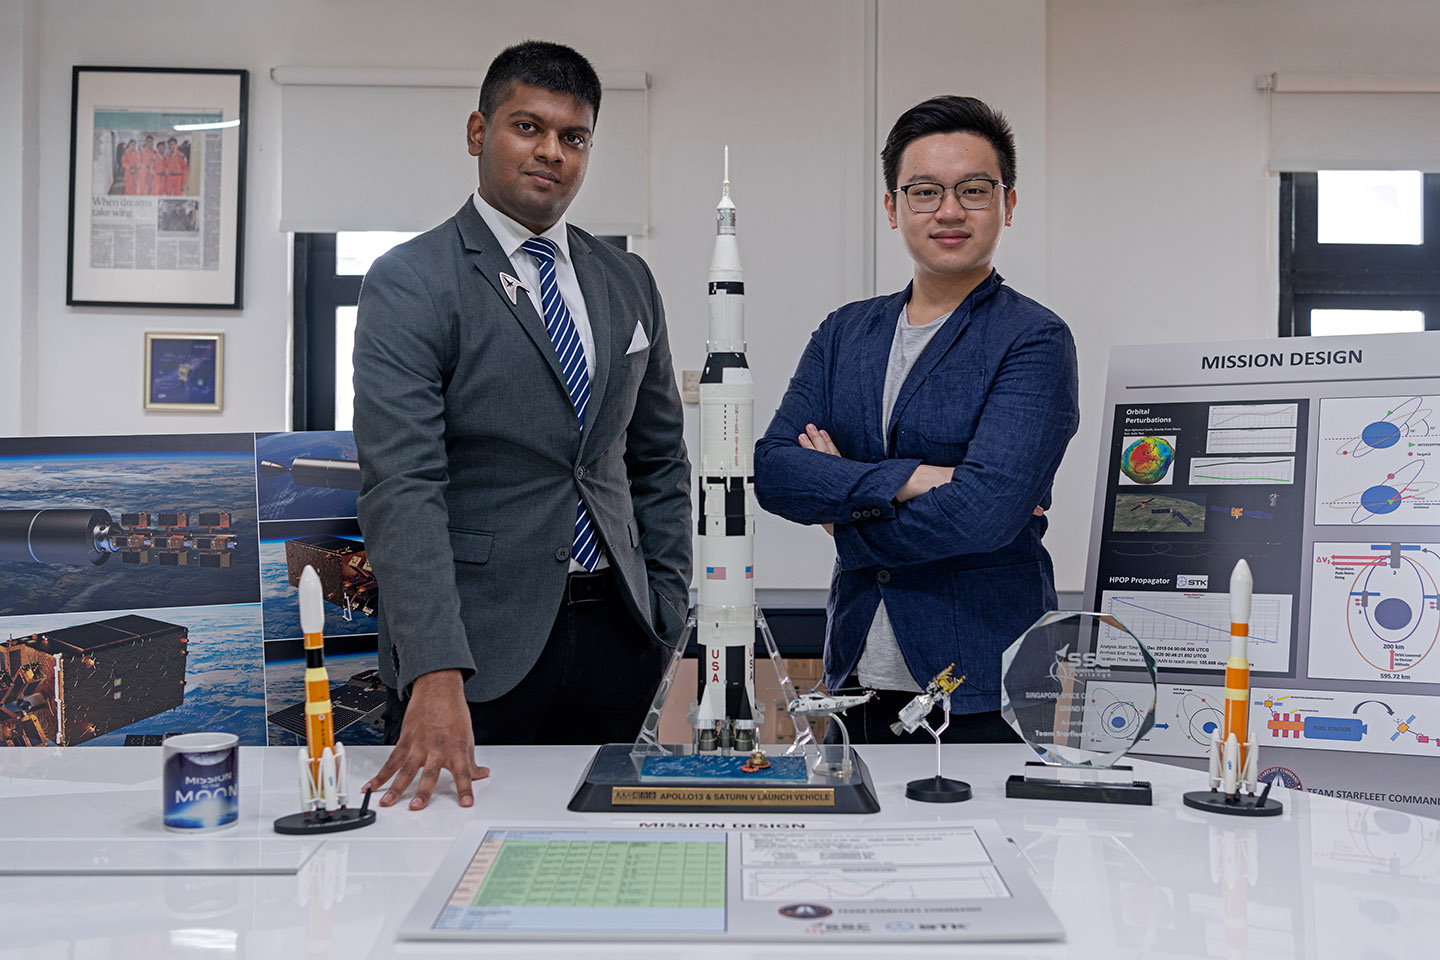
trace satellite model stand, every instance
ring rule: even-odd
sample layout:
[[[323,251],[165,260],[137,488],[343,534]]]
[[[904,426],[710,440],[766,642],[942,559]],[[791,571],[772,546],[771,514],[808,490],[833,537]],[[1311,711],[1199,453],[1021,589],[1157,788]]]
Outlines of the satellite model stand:
[[[1209,761],[1210,790],[1186,792],[1183,796],[1184,805],[1209,812],[1248,817],[1277,816],[1283,811],[1283,803],[1268,798],[1272,784],[1267,782],[1257,798],[1258,744],[1250,740],[1249,705],[1251,689],[1247,645],[1253,586],[1253,579],[1247,563],[1243,558],[1236,563],[1230,580],[1231,646],[1225,676],[1223,724],[1213,735]]]
[[[366,791],[363,803],[358,810],[347,807],[348,764],[343,744],[335,742],[328,674],[324,666],[323,601],[319,577],[314,568],[306,565],[299,583],[301,621],[306,656],[305,699],[307,745],[298,752],[301,812],[280,817],[273,823],[277,833],[304,835],[350,830],[374,824],[377,815],[369,809],[370,791]]]
[[[755,750],[765,708],[755,696],[755,648],[757,633],[765,643],[787,705],[798,698],[768,627],[754,599],[754,384],[746,356],[744,284],[738,246],[736,207],[730,196],[727,146],[722,196],[716,208],[716,235],[708,281],[709,318],[707,355],[699,386],[700,441],[698,463],[697,600],[684,643],[674,652],[636,743],[602,746],[568,808],[575,810],[786,812],[870,813],[879,809],[866,768],[847,746],[816,744],[804,712],[789,713],[796,733],[784,756],[770,757],[767,766],[743,765]],[[664,745],[659,740],[659,719],[690,637],[699,646],[697,698],[686,718],[691,728],[690,744]]]
[[[936,748],[936,773],[934,777],[909,781],[906,786],[906,797],[917,801],[939,803],[961,802],[972,798],[972,790],[968,783],[944,777],[941,772],[941,734],[949,727],[951,711],[950,695],[963,682],[964,678],[954,678],[951,673],[954,666],[953,662],[931,680],[924,691],[911,700],[900,712],[898,721],[890,726],[894,734],[910,733],[922,727],[934,737]],[[938,700],[943,706],[944,720],[939,727],[931,727],[928,718]]]
[[[816,772],[837,772],[843,777],[849,777],[852,772],[852,753],[848,731],[840,716],[850,707],[862,705],[872,699],[876,693],[872,690],[866,690],[859,694],[846,695],[840,694],[832,695],[813,692],[802,694],[787,701],[786,710],[791,716],[824,717],[837,725],[841,735],[842,753],[838,768],[833,770],[829,766],[831,761],[822,755],[817,760]]]

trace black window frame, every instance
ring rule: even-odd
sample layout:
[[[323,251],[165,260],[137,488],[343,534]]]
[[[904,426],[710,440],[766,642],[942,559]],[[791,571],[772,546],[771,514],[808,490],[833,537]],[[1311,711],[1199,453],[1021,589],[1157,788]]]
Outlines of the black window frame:
[[[1419,245],[1397,244],[1338,244],[1318,242],[1318,175],[1312,172],[1280,174],[1279,241],[1280,292],[1278,325],[1280,337],[1310,336],[1312,309],[1378,309],[1423,311],[1426,330],[1440,330],[1440,174],[1423,175],[1423,243]]]
[[[296,233],[294,239],[292,395],[292,430],[335,430],[335,317],[337,308],[357,305],[363,277],[337,275],[336,234]]]

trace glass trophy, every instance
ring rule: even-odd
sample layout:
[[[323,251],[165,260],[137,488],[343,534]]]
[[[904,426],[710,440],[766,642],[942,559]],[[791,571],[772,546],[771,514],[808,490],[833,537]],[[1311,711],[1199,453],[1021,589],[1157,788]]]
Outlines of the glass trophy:
[[[1116,618],[1108,614],[1057,611],[1044,614],[1004,652],[1002,659],[1001,708],[1003,717],[1041,759],[1027,763],[1025,773],[1008,778],[1006,797],[1150,805],[1152,800],[1150,783],[1133,779],[1133,770],[1117,762],[1153,728],[1156,699],[1156,660],[1143,643]]]

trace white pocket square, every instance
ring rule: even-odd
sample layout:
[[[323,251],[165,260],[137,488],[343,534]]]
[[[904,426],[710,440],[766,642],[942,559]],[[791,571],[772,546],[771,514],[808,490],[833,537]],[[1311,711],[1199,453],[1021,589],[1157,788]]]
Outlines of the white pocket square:
[[[632,339],[626,351],[626,356],[632,355],[649,347],[650,343],[640,322],[637,322]]]

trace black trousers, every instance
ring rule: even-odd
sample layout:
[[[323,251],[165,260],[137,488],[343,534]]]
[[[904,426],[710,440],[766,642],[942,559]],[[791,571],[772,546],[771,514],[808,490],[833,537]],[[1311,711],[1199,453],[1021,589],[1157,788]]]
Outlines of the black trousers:
[[[468,703],[476,744],[597,744],[633,741],[638,734],[667,663],[669,649],[649,639],[629,613],[609,572],[571,575],[570,595],[587,598],[562,603],[540,658],[516,687],[492,701]],[[398,741],[407,702],[391,689],[385,717],[385,739],[390,745]]]
[[[933,743],[934,739],[924,728],[918,728],[912,733],[895,735],[889,726],[897,721],[900,710],[917,695],[912,692],[880,689],[868,703],[850,709],[842,716],[852,743],[870,744],[879,743]],[[963,714],[952,713],[949,727],[940,735],[943,743],[1021,743],[1020,738],[997,711]],[[827,743],[841,743],[838,726],[831,722],[824,737]],[[933,728],[943,722],[943,712],[938,703],[928,719]],[[860,686],[858,678],[852,676],[846,685],[847,689]]]

